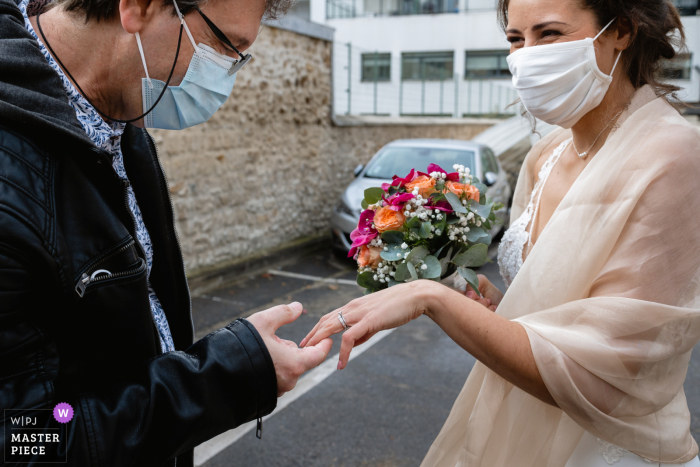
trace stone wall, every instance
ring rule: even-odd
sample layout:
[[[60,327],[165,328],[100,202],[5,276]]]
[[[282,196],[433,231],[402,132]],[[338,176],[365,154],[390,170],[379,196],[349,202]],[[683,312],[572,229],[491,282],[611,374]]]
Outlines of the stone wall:
[[[467,125],[462,123],[433,125],[425,124],[358,125],[340,126],[333,124],[331,116],[331,42],[268,26],[263,28],[251,51],[255,57],[238,76],[232,96],[210,121],[202,125],[180,132],[160,130],[153,131],[169,181],[187,270],[190,277],[225,265],[264,249],[272,249],[300,238],[322,234],[327,230],[330,213],[344,187],[352,180],[352,170],[358,163],[366,163],[377,150],[394,139],[420,137],[470,139],[488,126],[488,122]]]

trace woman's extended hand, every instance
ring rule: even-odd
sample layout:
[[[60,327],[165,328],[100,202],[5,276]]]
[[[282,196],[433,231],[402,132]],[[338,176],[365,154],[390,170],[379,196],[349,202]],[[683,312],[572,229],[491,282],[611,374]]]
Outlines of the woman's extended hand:
[[[394,286],[354,300],[343,307],[329,313],[322,318],[301,343],[301,347],[315,345],[331,335],[342,332],[344,329],[338,317],[340,311],[346,322],[351,328],[344,333],[342,339],[338,369],[342,369],[346,367],[352,348],[365,342],[380,331],[401,326],[419,317],[427,311],[427,304],[431,294],[438,293],[435,288],[444,288],[435,282],[426,280],[421,280]]]
[[[478,275],[479,283],[479,291],[483,297],[479,297],[469,286],[465,294],[467,297],[476,301],[492,311],[495,311],[500,303],[504,295],[497,287],[492,284],[486,276],[482,275]]]

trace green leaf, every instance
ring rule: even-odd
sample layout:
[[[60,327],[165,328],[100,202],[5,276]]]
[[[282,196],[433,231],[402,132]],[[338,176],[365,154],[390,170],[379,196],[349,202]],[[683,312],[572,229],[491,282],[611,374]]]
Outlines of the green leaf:
[[[364,192],[364,200],[369,204],[374,204],[378,202],[382,197],[385,193],[383,189],[378,187],[367,188]]]
[[[392,230],[382,233],[381,236],[382,240],[387,243],[392,244],[399,244],[403,243],[404,239],[404,234],[399,231]]]
[[[477,215],[484,218],[488,218],[491,213],[492,207],[493,207],[493,203],[484,204],[484,205],[477,203],[473,200],[470,200],[467,206],[469,209]]]
[[[400,244],[390,244],[385,247],[389,249],[387,250],[382,249],[380,256],[383,259],[389,261],[397,261],[403,258],[406,250],[402,249]]]
[[[431,229],[431,225],[432,225],[430,221],[425,221],[427,222],[423,222],[420,228],[420,234],[421,238],[425,238],[425,239],[429,238],[430,234],[432,233]]]
[[[505,206],[504,207],[503,203],[498,202],[494,204],[493,209],[495,211],[497,211],[504,208]]]
[[[468,249],[467,251],[456,256],[452,261],[455,264],[461,267],[479,267],[485,264],[487,260],[487,253],[488,247],[483,244],[477,244]]]
[[[459,267],[457,270],[458,272],[467,282],[476,293],[479,297],[481,294],[479,291],[479,282],[478,278],[476,274],[473,270],[467,268]]]
[[[492,242],[492,237],[487,231],[487,235],[482,237],[478,239],[476,243],[487,245],[487,246],[491,244]]]
[[[387,278],[388,287],[392,287],[399,284],[398,283],[398,282],[393,279],[389,277],[390,278]]]
[[[406,226],[412,229],[417,228],[419,228],[421,224],[421,220],[417,217],[413,217],[407,222]]]
[[[422,260],[429,254],[429,250],[425,246],[421,245],[422,246],[418,246],[411,250],[410,254],[406,258],[407,263],[412,262],[416,263]]]
[[[423,270],[421,266],[420,272],[421,276],[426,279],[435,279],[440,277],[442,268],[439,260],[434,256],[430,255],[423,258],[424,265],[426,265],[428,269]]]
[[[485,229],[481,227],[471,227],[469,232],[466,233],[467,240],[474,243],[479,241],[479,239],[485,237],[489,235]]]
[[[407,263],[402,263],[398,266],[397,266],[394,278],[397,282],[404,282],[410,279],[411,275],[408,268]]]
[[[363,210],[364,210],[368,209],[368,205],[369,206],[367,202],[363,199],[361,203],[361,206]]]
[[[441,265],[441,278],[447,271],[447,269],[452,259],[453,247],[450,247],[445,257],[439,260]]]
[[[447,225],[452,225],[458,223],[460,220],[460,218],[456,216],[451,216],[447,221]]]
[[[465,207],[462,203],[458,196],[451,192],[447,192],[445,196],[452,208],[456,212],[463,213],[467,213],[467,209]]]
[[[482,183],[478,181],[471,184],[476,187],[479,191],[481,196],[485,196],[487,190],[487,186]]]
[[[370,290],[374,291],[378,290],[385,285],[373,279],[375,273],[372,271],[368,271],[362,273],[357,276],[357,284],[362,287]]]
[[[486,220],[488,221],[486,221],[482,223],[482,227],[488,230],[490,230],[492,227],[490,221]]]
[[[419,278],[417,274],[416,270],[412,262],[408,261],[406,261],[406,265],[410,274],[411,278],[411,280],[418,280]]]
[[[445,186],[445,182],[444,181],[440,181],[436,183],[435,188],[438,192],[442,192],[444,190]]]

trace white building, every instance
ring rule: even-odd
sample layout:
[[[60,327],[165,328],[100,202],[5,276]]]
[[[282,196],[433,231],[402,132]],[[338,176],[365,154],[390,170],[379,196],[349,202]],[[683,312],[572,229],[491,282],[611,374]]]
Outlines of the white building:
[[[515,114],[518,109],[514,106],[508,107],[517,97],[512,86],[506,61],[509,45],[497,23],[496,0],[302,0],[297,4],[295,14],[335,29],[333,56],[334,88],[334,112],[339,115],[348,114],[463,116]],[[669,66],[668,73],[676,78],[672,81],[683,88],[681,99],[690,102],[700,102],[700,18],[697,14],[699,0],[675,0],[682,13],[687,36],[688,54],[681,60]]]

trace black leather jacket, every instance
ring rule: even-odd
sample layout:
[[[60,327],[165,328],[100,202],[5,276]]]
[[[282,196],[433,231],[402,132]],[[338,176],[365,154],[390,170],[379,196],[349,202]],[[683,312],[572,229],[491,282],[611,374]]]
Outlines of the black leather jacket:
[[[135,239],[134,221],[126,203],[126,187],[113,171],[110,155],[95,147],[82,131],[59,80],[26,30],[14,0],[0,0],[0,418],[0,452],[8,446],[10,416],[36,417],[49,428],[57,425],[45,410],[67,401],[76,413],[60,442],[45,444],[48,454],[32,458],[36,462],[67,455],[68,466],[192,465],[192,448],[213,436],[271,412],[276,406],[276,376],[270,355],[253,325],[241,319],[195,343],[188,289],[167,186],[154,143],[146,131],[128,125],[121,140],[125,166],[152,240],[155,258],[149,281],[163,305],[177,351],[161,355],[159,340],[150,310],[144,255]],[[113,274],[97,281],[83,281],[97,269],[107,269]]]

